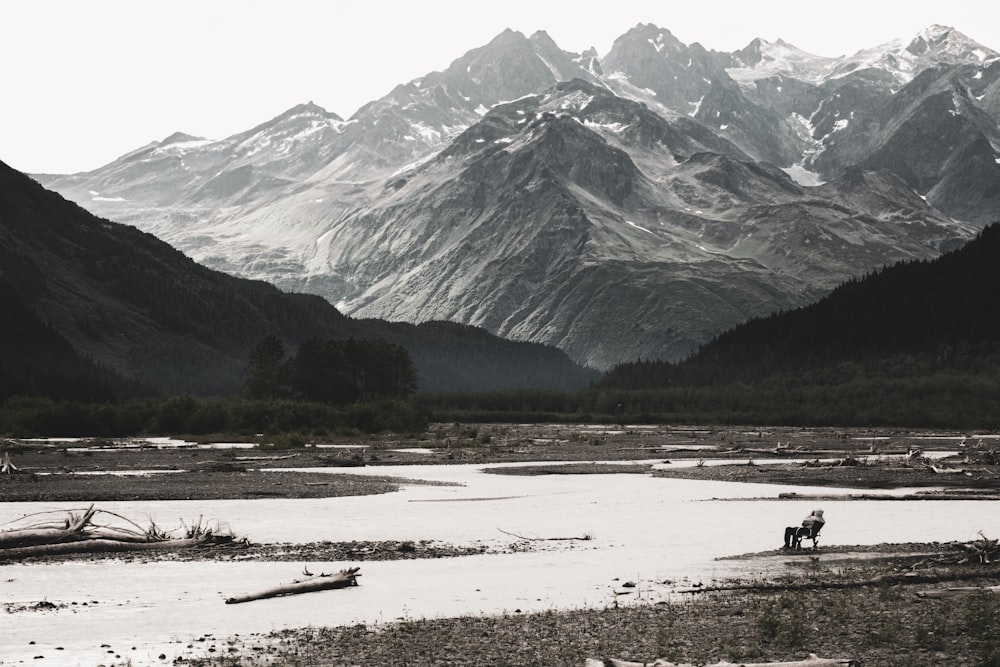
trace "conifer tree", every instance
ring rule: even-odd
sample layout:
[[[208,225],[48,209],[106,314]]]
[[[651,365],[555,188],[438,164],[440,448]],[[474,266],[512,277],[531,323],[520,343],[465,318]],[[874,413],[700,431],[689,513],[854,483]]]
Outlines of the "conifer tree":
[[[252,398],[268,398],[280,396],[281,391],[283,369],[282,362],[285,356],[285,350],[284,345],[280,339],[273,335],[269,335],[261,340],[250,352],[248,372],[245,387],[248,396]]]

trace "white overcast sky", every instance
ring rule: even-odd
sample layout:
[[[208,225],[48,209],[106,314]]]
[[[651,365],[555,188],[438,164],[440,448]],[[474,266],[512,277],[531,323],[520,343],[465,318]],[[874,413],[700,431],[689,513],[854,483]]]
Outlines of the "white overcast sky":
[[[682,42],[725,52],[741,48],[754,38],[782,39],[814,54],[828,56],[844,55],[899,38],[908,38],[933,23],[951,26],[988,47],[1000,51],[1000,2],[989,0],[835,0],[824,2],[793,0],[616,0],[601,3],[525,0],[324,1],[316,0],[15,0],[0,2],[0,160],[21,171],[63,173],[94,169],[131,150],[179,131],[217,140],[255,126],[299,103],[311,101],[347,119],[365,103],[384,95],[396,85],[447,67],[450,62],[509,28],[526,34],[544,29],[564,51],[580,52],[593,45],[603,57],[617,37],[641,22],[669,29]]]

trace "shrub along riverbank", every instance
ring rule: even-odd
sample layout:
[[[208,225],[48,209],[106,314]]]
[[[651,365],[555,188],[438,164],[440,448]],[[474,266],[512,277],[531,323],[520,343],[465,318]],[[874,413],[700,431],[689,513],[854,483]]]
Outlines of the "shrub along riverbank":
[[[12,397],[0,404],[0,434],[16,437],[65,436],[118,437],[143,434],[298,433],[313,435],[390,431],[407,434],[423,431],[429,423],[585,423],[764,424],[781,426],[886,427],[970,429],[1000,429],[1000,376],[944,374],[917,378],[854,378],[838,383],[811,384],[807,378],[774,378],[754,384],[628,390],[600,386],[580,391],[538,390],[533,389],[481,392],[423,392],[404,398],[350,403],[342,405],[286,399],[206,398],[186,396],[99,403],[81,403],[40,398]]]
[[[148,399],[114,403],[81,403],[40,398],[9,398],[0,405],[0,433],[13,437],[121,437],[148,434],[199,434],[220,433],[243,434],[280,434],[297,433],[313,435],[391,431],[405,433],[421,432],[428,427],[427,414],[410,400],[385,400],[341,405],[278,399],[216,399],[185,396],[160,399]]]
[[[538,390],[494,392],[442,392],[417,394],[413,398],[439,422],[537,422],[763,424],[793,426],[894,426],[919,428],[1000,429],[1000,373],[968,374],[945,372],[922,376],[895,377],[862,375],[845,377],[775,376],[753,383],[736,382],[712,386],[677,386],[664,388],[624,389],[605,385],[577,392]]]

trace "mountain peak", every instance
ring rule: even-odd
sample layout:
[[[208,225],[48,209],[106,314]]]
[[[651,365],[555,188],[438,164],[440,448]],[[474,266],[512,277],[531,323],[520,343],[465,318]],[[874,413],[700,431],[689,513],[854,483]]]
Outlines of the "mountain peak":
[[[687,47],[668,30],[651,23],[643,24],[639,23],[622,37],[638,41],[643,41],[647,42],[659,53],[665,50],[675,52],[683,50]]]
[[[998,54],[976,42],[962,33],[949,26],[934,24],[923,30],[908,43],[906,50],[916,56],[931,55],[944,59],[953,58],[966,62],[971,61],[981,63],[988,59],[995,58]]]
[[[550,35],[544,30],[538,30],[533,33],[529,38],[530,41],[537,42],[543,42],[548,43],[555,44]]]
[[[486,48],[492,48],[524,43],[527,39],[524,34],[519,31],[514,30],[510,28],[506,28],[489,42]]]
[[[781,39],[772,42],[756,37],[745,48],[732,53],[733,65],[726,71],[733,79],[745,84],[774,76],[788,75],[802,80],[816,82],[821,81],[828,71],[832,59],[811,54]]]
[[[319,116],[323,118],[332,118],[336,120],[343,120],[336,114],[328,111],[321,106],[311,101],[306,103],[298,104],[279,116],[287,118],[292,117],[307,115]]]
[[[181,132],[175,132],[159,142],[159,146],[162,147],[173,144],[190,142],[195,141],[204,141],[204,138],[191,135]]]
[[[862,50],[847,58],[836,68],[836,74],[844,74],[866,68],[878,68],[891,73],[901,83],[907,83],[927,67],[938,64],[981,64],[1000,57],[999,53],[982,45],[951,27],[939,25],[931,25],[909,40],[896,40],[868,49]]]

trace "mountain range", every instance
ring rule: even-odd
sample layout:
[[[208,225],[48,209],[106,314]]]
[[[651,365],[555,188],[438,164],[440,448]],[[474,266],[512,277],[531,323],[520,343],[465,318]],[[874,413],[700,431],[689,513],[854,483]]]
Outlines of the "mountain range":
[[[455,323],[429,322],[420,325],[348,318],[317,295],[284,293],[267,283],[234,277],[198,264],[146,231],[97,217],[0,162],[0,303],[5,317],[0,332],[0,399],[16,395],[36,395],[79,400],[103,400],[140,394],[235,395],[241,391],[251,350],[267,336],[278,336],[292,351],[306,339],[381,339],[406,347],[417,372],[418,387],[425,389],[580,388],[596,377],[553,347],[501,339],[481,329]]]
[[[101,216],[137,227],[164,240],[207,267],[323,297],[348,316],[412,322],[443,321],[472,325],[508,338],[557,346],[578,362],[599,369],[638,358],[676,360],[740,321],[813,302],[847,279],[901,260],[933,258],[964,243],[997,217],[1000,185],[1000,55],[950,28],[934,25],[918,35],[839,58],[814,57],[786,43],[757,40],[731,54],[682,43],[664,28],[640,24],[617,39],[608,54],[565,52],[544,31],[528,36],[509,30],[457,59],[446,69],[400,85],[346,120],[309,102],[223,141],[176,134],[136,150],[94,171],[70,175],[34,175],[38,181]]]

